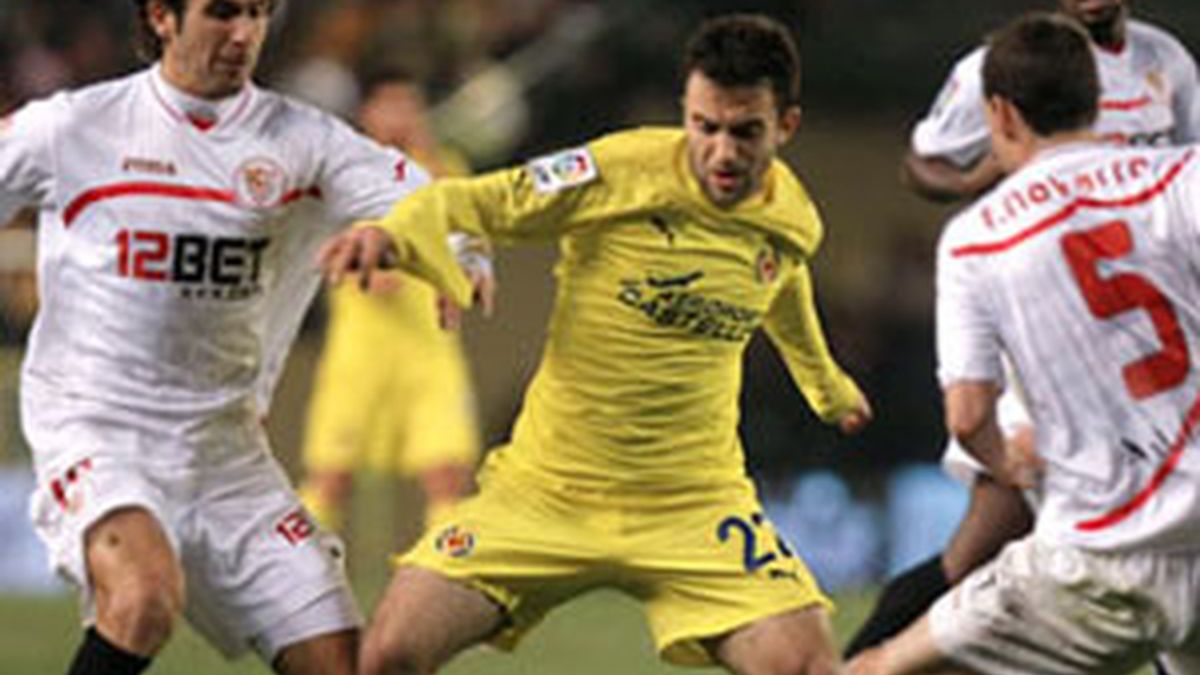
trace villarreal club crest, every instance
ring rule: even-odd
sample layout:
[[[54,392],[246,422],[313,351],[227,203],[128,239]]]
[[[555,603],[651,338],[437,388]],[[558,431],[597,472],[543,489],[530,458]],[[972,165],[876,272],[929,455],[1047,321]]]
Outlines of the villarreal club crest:
[[[475,535],[461,525],[449,525],[437,537],[435,541],[435,548],[439,552],[453,558],[462,558],[468,556],[473,551],[475,544]]]

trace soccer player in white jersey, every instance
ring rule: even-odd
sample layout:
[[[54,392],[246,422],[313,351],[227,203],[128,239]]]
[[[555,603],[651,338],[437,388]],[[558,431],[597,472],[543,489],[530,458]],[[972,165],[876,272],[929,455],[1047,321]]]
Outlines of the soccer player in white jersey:
[[[1170,145],[1200,141],[1200,101],[1196,65],[1186,49],[1165,30],[1130,18],[1128,0],[1059,0],[1059,12],[1085,26],[1092,41],[1099,71],[1101,102],[1095,130],[1108,141],[1138,145]],[[875,609],[846,647],[848,656],[887,638],[921,615],[938,595],[996,554],[1005,543],[1028,532],[1033,516],[1022,493],[995,481],[960,448],[951,441],[942,459],[947,471],[970,487],[970,502],[961,524],[944,550],[894,577],[886,586]],[[957,63],[930,112],[916,126],[902,166],[902,178],[918,194],[939,201],[973,197],[994,184],[1003,174],[991,151],[984,115],[981,68],[987,48],[980,46]],[[1002,398],[1001,421],[1007,439],[1027,453],[1032,430],[1015,389]]]
[[[41,305],[22,372],[22,413],[39,483],[30,510],[57,570],[82,590],[87,634],[70,668],[73,675],[140,673],[164,644],[181,613],[228,657],[253,648],[281,674],[353,673],[360,617],[342,572],[338,544],[311,524],[267,446],[255,394],[272,379],[319,280],[312,254],[321,240],[349,221],[378,216],[428,178],[395,150],[384,149],[327,115],[264,90],[250,83],[273,9],[272,0],[136,0],[139,22],[155,65],[143,72],[28,104],[0,124],[0,223],[21,204],[40,209],[38,277]]]
[[[1059,11],[1085,26],[1094,46],[1100,80],[1101,100],[1095,130],[1108,141],[1137,145],[1167,145],[1200,141],[1200,94],[1196,63],[1183,45],[1164,29],[1129,17],[1129,0],[1059,0]],[[957,62],[930,111],[913,129],[910,148],[902,164],[902,175],[914,192],[941,202],[976,196],[994,184],[1003,174],[990,147],[981,99],[981,69],[987,48],[979,47]]]
[[[1003,383],[1002,352],[1011,360],[1028,396],[1042,469],[1038,490],[1041,500],[1033,533],[1013,544],[935,603],[929,614],[883,647],[865,652],[850,665],[852,674],[919,673],[954,664],[981,673],[1125,673],[1159,653],[1167,673],[1200,673],[1200,491],[1200,371],[1193,366],[1200,339],[1200,163],[1195,146],[1175,149],[1115,148],[1090,129],[1098,110],[1098,76],[1085,34],[1061,17],[1039,13],[1020,19],[994,36],[983,68],[987,118],[996,157],[1009,178],[949,223],[939,244],[937,282],[938,359],[949,431],[1000,479],[1012,476],[996,422],[995,403]]]

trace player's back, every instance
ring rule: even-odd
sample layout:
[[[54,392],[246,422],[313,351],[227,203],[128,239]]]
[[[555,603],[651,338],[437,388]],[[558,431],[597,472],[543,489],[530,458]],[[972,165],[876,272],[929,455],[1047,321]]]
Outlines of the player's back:
[[[1200,205],[1196,149],[1118,150],[1082,143],[1046,151],[953,221],[943,238],[939,255],[939,288],[971,278],[971,288],[984,294],[975,307],[985,307],[1027,390],[1037,431],[1037,447],[1049,465],[1044,484],[1046,502],[1038,527],[1085,547],[1107,549],[1139,544],[1173,548],[1192,545],[1200,531],[1199,459],[1191,435],[1200,414],[1200,373],[1192,365],[1200,344],[1200,274],[1196,268]]]

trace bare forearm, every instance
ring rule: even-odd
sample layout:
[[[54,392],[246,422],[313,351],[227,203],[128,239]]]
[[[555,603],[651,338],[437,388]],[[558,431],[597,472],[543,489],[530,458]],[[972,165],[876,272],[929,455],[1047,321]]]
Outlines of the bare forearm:
[[[922,157],[910,152],[904,158],[901,168],[901,182],[919,195],[933,201],[950,202],[973,197],[985,191],[997,182],[1003,175],[999,165],[992,154],[988,154],[970,168],[963,169],[944,159],[936,157]]]

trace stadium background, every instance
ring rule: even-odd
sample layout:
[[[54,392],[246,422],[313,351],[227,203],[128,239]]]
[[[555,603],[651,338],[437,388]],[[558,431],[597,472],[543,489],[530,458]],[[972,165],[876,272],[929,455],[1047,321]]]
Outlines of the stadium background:
[[[770,12],[795,28],[804,57],[804,124],[785,156],[807,182],[827,221],[827,240],[815,264],[820,304],[835,351],[872,397],[878,418],[867,433],[848,441],[816,424],[765,341],[753,342],[747,357],[743,428],[750,464],[778,521],[828,584],[845,590],[839,630],[852,626],[880,575],[939,545],[962,505],[962,491],[940,480],[934,468],[943,440],[932,354],[932,248],[946,209],[921,202],[897,185],[897,166],[913,121],[925,110],[953,61],[977,44],[985,31],[1024,9],[1053,6],[1053,0],[809,0],[746,2],[711,0],[285,0],[256,79],[345,113],[354,107],[354,71],[400,64],[430,85],[439,133],[481,171],[633,124],[677,121],[677,56],[684,36],[700,17],[722,11],[755,9]],[[30,473],[16,418],[17,368],[32,306],[30,230],[26,224],[0,231],[0,542],[0,671],[27,673],[60,671],[73,640],[70,600],[45,581],[40,553],[29,541],[24,511]],[[64,86],[76,86],[138,67],[129,40],[132,3],[127,0],[3,0],[0,4],[0,113]],[[551,297],[551,249],[507,249],[497,257],[502,296],[495,319],[471,319],[465,329],[487,444],[503,441],[536,361]],[[454,670],[494,673],[659,672],[633,608],[605,596],[586,602],[550,624],[516,660],[472,656]],[[370,604],[385,574],[381,553],[415,533],[414,501],[407,495],[393,496],[376,480],[358,500],[359,515],[351,532],[358,589]],[[271,430],[279,456],[292,471],[324,317],[318,304],[295,350],[272,414]],[[1134,3],[1136,15],[1167,27],[1197,54],[1200,4],[1187,0],[1141,0]],[[161,672],[226,672],[204,649],[188,638],[168,654]],[[612,653],[632,661],[614,667],[607,660]],[[237,672],[262,672],[244,663]]]

